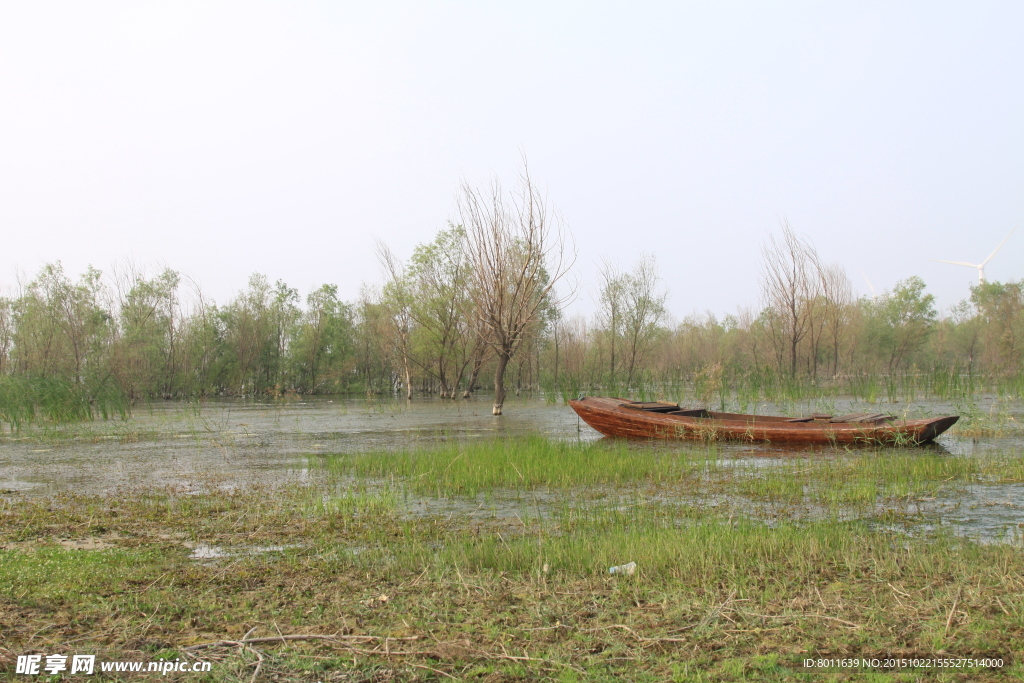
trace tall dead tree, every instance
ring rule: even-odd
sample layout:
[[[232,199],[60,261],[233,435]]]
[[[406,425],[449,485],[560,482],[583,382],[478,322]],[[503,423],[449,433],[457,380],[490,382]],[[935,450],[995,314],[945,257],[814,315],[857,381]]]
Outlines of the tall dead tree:
[[[458,200],[459,222],[465,227],[467,252],[471,266],[471,291],[482,329],[496,356],[493,415],[501,415],[505,396],[504,377],[508,364],[527,338],[539,328],[546,308],[561,303],[552,300],[552,292],[556,283],[565,276],[574,259],[574,250],[568,249],[566,231],[550,211],[531,179],[524,161],[517,190],[509,198],[496,178],[485,191],[463,183]]]
[[[782,237],[778,240],[773,234],[761,250],[764,258],[761,275],[764,303],[771,313],[769,320],[773,337],[777,344],[783,344],[789,356],[790,375],[795,377],[797,373],[798,347],[810,330],[815,313],[814,309],[820,286],[820,260],[814,247],[797,236],[785,220],[782,224]]]

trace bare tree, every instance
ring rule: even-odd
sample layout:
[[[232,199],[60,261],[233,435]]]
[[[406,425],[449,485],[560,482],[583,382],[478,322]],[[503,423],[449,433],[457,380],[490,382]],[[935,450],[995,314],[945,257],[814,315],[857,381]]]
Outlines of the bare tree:
[[[813,246],[796,236],[787,222],[783,221],[781,240],[772,235],[762,249],[764,259],[761,277],[764,301],[771,314],[769,320],[773,336],[788,352],[791,377],[797,374],[798,350],[800,343],[809,332],[820,287],[820,265],[817,253]]]
[[[574,250],[567,248],[565,229],[551,213],[539,191],[533,184],[524,159],[517,192],[508,199],[496,178],[485,191],[463,182],[458,201],[459,222],[466,228],[467,252],[471,266],[471,291],[482,328],[496,355],[493,415],[501,415],[505,397],[504,376],[509,362],[527,338],[540,324],[546,307],[562,303],[551,301],[553,286],[564,276],[574,260]]]

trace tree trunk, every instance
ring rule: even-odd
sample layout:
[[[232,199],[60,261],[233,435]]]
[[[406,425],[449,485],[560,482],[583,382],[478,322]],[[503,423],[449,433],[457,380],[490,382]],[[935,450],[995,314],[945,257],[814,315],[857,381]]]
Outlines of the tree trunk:
[[[554,382],[555,390],[557,393],[559,384],[558,380],[559,368],[559,341],[557,323],[554,329]]]
[[[501,349],[498,354],[494,382],[495,391],[492,415],[502,415],[502,408],[506,393],[504,385],[504,375],[511,356],[510,352],[505,349]]]
[[[408,354],[403,352],[404,377],[406,390],[406,399],[411,401],[413,391],[411,383],[411,375]]]
[[[791,341],[791,358],[790,371],[791,377],[795,379],[797,375],[797,354],[798,340],[795,334]]]
[[[610,341],[611,343],[610,354],[611,358],[610,369],[612,383],[614,383],[615,373],[615,342],[617,331],[615,314],[613,311],[611,321],[611,337]]]
[[[470,398],[471,394],[476,390],[479,376],[483,364],[484,354],[484,348],[482,345],[476,353],[474,357],[472,370],[467,387],[463,396],[463,398]]]

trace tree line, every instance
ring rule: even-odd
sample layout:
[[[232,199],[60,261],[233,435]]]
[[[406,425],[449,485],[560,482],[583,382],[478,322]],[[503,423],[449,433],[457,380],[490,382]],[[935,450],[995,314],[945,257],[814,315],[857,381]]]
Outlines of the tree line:
[[[565,317],[561,307],[572,293],[565,279],[575,254],[567,233],[524,170],[513,193],[499,185],[460,188],[455,220],[403,263],[384,242],[377,245],[383,280],[364,285],[356,301],[342,301],[336,285],[323,285],[303,296],[285,283],[256,273],[233,299],[220,305],[204,297],[198,287],[170,268],[152,276],[131,268],[105,275],[91,268],[74,280],[58,263],[48,265],[14,294],[0,299],[0,420],[10,421],[11,405],[42,401],[31,392],[69,393],[85,413],[102,397],[118,396],[127,402],[163,398],[347,393],[460,398],[483,388],[494,393],[494,414],[501,414],[507,388],[573,397],[577,392],[639,395],[670,384],[687,384],[706,400],[744,381],[749,386],[827,386],[862,378],[939,374],[953,382],[964,376],[1020,378],[1024,369],[1024,281],[979,283],[966,299],[941,318],[921,277],[909,277],[877,297],[855,297],[843,267],[823,262],[812,244],[785,225],[763,245],[760,302],[719,319],[709,314],[671,320],[654,256],[644,256],[629,270],[607,261],[600,270],[594,317]]]
[[[969,297],[941,317],[921,277],[908,277],[876,297],[855,297],[850,279],[841,265],[824,262],[812,244],[785,224],[762,247],[759,303],[718,319],[709,313],[672,321],[666,310],[667,292],[659,288],[653,256],[642,258],[631,271],[623,273],[606,264],[601,271],[597,314],[590,320],[580,317],[555,320],[543,338],[543,372],[563,388],[564,395],[609,387],[623,393],[643,393],[643,386],[663,391],[666,386],[687,386],[705,401],[744,389],[769,399],[792,389],[805,395],[828,390],[838,393],[857,393],[865,383],[888,383],[891,397],[894,380],[920,380],[910,384],[942,395],[971,390],[997,382],[1018,394],[1024,392],[1024,282],[984,282],[972,287]]]

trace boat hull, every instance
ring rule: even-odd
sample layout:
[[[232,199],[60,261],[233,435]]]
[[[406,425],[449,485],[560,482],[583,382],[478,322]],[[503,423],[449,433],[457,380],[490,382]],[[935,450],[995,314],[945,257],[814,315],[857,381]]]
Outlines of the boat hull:
[[[681,440],[723,440],[749,442],[815,445],[854,445],[859,444],[914,445],[929,442],[953,425],[959,416],[949,416],[922,420],[890,421],[875,423],[836,423],[825,421],[794,422],[784,417],[744,415],[712,412],[705,417],[652,413],[623,407],[633,402],[614,398],[588,397],[568,402],[582,420],[597,431],[611,437]]]

